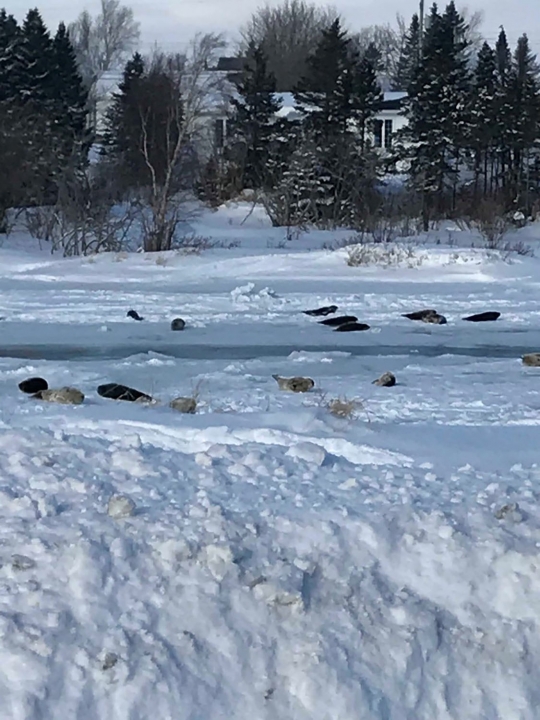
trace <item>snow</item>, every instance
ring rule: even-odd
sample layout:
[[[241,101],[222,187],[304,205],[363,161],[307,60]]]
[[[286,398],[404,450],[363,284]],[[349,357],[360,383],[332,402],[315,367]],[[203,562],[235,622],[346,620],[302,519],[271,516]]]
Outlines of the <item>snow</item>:
[[[520,354],[540,350],[540,259],[479,250],[478,239],[451,227],[417,244],[418,265],[348,267],[346,249],[329,251],[322,246],[345,239],[349,233],[304,233],[291,242],[254,207],[232,204],[194,220],[193,232],[236,247],[219,247],[197,255],[180,253],[107,255],[69,260],[47,254],[20,232],[7,239],[0,251],[0,554],[0,717],[20,720],[65,717],[80,720],[209,720],[258,718],[272,720],[536,720],[540,696],[535,674],[540,655],[540,536],[538,436],[540,421],[539,370],[521,365]],[[30,376],[46,377],[51,387],[76,386],[86,395],[83,405],[71,407],[39,402],[20,393],[16,384]],[[336,333],[300,311],[331,303],[373,328],[363,333]],[[102,399],[95,390],[103,382],[121,382],[153,395],[160,403],[148,406]],[[313,377],[316,389],[306,394],[281,393],[271,374]],[[445,327],[407,321],[400,313],[432,306],[449,318]],[[332,397],[357,401],[357,411],[349,420],[333,417],[327,406]],[[180,414],[168,407],[170,399],[198,394],[197,413]],[[490,308],[503,313],[497,323],[473,325],[460,318]],[[516,237],[534,246],[540,236],[538,224],[516,231]],[[382,389],[371,382],[387,369],[397,376],[397,386]],[[173,316],[187,320],[184,332],[169,331]],[[125,316],[132,307],[146,319],[139,324]]]

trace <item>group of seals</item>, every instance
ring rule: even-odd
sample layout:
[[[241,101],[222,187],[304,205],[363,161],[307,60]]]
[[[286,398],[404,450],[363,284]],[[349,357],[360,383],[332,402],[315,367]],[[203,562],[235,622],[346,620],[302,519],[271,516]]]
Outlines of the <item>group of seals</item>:
[[[334,331],[343,332],[365,331],[371,329],[368,324],[358,322],[358,317],[351,315],[343,315],[319,321],[319,323],[328,326],[333,327]],[[314,317],[319,317],[334,314],[338,308],[336,305],[332,305],[305,311],[304,314]]]
[[[67,386],[54,389],[49,388],[47,381],[40,377],[33,377],[19,383],[18,387],[23,392],[30,395],[34,398],[53,403],[78,405],[83,403],[85,397],[83,393],[76,388]]]
[[[402,314],[402,317],[404,317],[414,321],[420,321],[431,324],[447,324],[447,319],[442,315],[433,309],[425,309],[423,310]],[[470,322],[492,322],[498,320],[501,314],[501,312],[491,311],[475,314],[462,318],[462,320]]]
[[[62,404],[70,404],[77,405],[82,404],[85,398],[84,394],[76,388],[70,387],[64,387],[56,389],[50,389],[46,380],[40,377],[32,377],[20,382],[18,386],[21,391],[35,399]],[[147,404],[157,404],[156,400],[149,395],[136,389],[117,383],[108,383],[98,386],[97,392],[102,398]],[[178,412],[194,414],[198,405],[195,397],[179,397],[170,401],[169,406]]]
[[[352,315],[342,315],[320,321],[318,323],[335,328],[335,331],[343,332],[354,331],[361,331],[370,329],[370,325],[363,323],[359,323],[357,317]],[[422,310],[402,314],[402,317],[415,321],[420,321],[429,324],[436,324],[440,325],[447,324],[447,318],[433,309],[424,309]],[[472,322],[491,322],[496,321],[502,313],[494,311],[488,311],[461,318],[465,321]],[[303,311],[304,314],[314,317],[332,315],[338,310],[338,306],[334,305],[330,305],[310,310]]]

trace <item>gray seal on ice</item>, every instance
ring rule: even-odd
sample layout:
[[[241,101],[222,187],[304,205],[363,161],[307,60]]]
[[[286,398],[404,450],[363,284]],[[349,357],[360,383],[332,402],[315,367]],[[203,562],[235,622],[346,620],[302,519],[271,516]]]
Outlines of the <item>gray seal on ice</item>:
[[[296,376],[288,378],[274,374],[272,376],[276,381],[280,390],[297,393],[309,392],[315,385],[314,381],[310,378]]]
[[[33,395],[34,398],[53,403],[79,405],[83,403],[84,399],[84,394],[76,388],[72,387],[64,387],[57,389],[45,389],[40,391]]]

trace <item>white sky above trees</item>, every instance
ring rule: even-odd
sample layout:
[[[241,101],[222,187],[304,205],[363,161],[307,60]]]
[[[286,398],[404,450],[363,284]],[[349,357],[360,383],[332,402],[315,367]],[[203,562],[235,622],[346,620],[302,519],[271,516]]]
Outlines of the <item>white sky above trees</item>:
[[[168,50],[181,50],[195,33],[213,31],[226,33],[228,39],[234,40],[239,26],[249,18],[252,12],[264,2],[257,0],[132,0],[124,0],[126,4],[132,7],[141,26],[141,37],[144,50],[155,43]],[[527,32],[534,51],[540,56],[540,0],[463,0],[458,6],[468,5],[471,11],[480,10],[484,13],[483,33],[489,41],[495,40],[500,25],[504,25],[510,40],[514,44],[520,34]],[[347,20],[350,28],[354,30],[366,25],[389,22],[393,24],[398,11],[408,19],[418,8],[418,0],[335,0],[329,3],[338,9]],[[40,3],[28,0],[12,0],[5,6],[21,20],[29,7],[38,6],[48,26],[54,28],[59,21],[71,22],[85,7],[93,14],[98,12],[99,0],[44,0]],[[432,0],[425,0],[426,9],[430,7]],[[280,0],[269,0],[269,4],[279,4]],[[445,0],[439,0],[439,6],[444,8]]]

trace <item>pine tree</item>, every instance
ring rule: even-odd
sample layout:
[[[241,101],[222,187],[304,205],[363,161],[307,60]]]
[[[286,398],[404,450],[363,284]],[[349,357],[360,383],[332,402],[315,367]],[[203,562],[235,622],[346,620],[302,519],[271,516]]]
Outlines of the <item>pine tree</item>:
[[[495,48],[497,75],[497,122],[495,128],[495,145],[497,149],[497,164],[495,178],[497,188],[505,190],[509,182],[509,170],[511,163],[511,148],[513,129],[513,112],[508,85],[512,66],[512,56],[504,28],[501,28]]]
[[[363,167],[370,123],[379,106],[382,96],[377,80],[377,72],[368,54],[361,57],[351,47],[350,40],[337,19],[323,34],[318,46],[308,62],[309,71],[294,93],[297,106],[304,112],[304,131],[311,141],[308,165],[311,182],[316,182],[309,200],[312,208],[316,202],[317,210],[312,213],[319,224],[334,225],[349,221],[356,213],[354,205],[358,187],[365,187]],[[317,155],[316,174],[312,160],[315,147]]]
[[[361,153],[365,151],[369,128],[373,118],[377,112],[383,99],[383,94],[377,78],[376,70],[368,56],[364,56],[360,61],[357,57],[353,57],[350,69],[351,83],[349,99],[350,116],[354,121],[354,127],[359,139],[359,148]]]
[[[406,91],[411,83],[415,74],[420,58],[420,23],[418,14],[414,14],[409,27],[405,35],[399,58],[395,75],[392,79],[392,85],[393,89]]]
[[[296,106],[306,114],[306,126],[315,133],[322,142],[334,138],[343,137],[347,131],[347,122],[349,118],[349,89],[346,84],[351,66],[350,41],[337,18],[330,27],[322,32],[322,37],[314,53],[308,60],[308,73],[299,83],[294,92]]]
[[[465,153],[470,126],[467,114],[470,82],[468,48],[465,23],[451,1],[443,14],[439,14],[437,6],[432,7],[424,41],[421,61],[414,75],[410,88],[406,111],[409,123],[404,135],[408,143],[407,154],[410,162],[412,182],[423,198],[424,227],[428,224],[430,214],[434,211],[443,212],[449,191],[454,203],[460,169]]]
[[[102,139],[101,153],[119,170],[124,182],[129,182],[128,178],[140,176],[143,159],[140,154],[139,143],[137,108],[135,99],[139,93],[146,72],[145,63],[141,55],[137,51],[124,67],[123,76],[109,108],[106,114]]]
[[[16,21],[12,15],[7,15],[6,10],[1,8],[0,13],[0,103],[6,100],[12,100],[17,93],[17,88],[14,81],[16,76],[15,68],[17,45],[20,35],[19,28]]]
[[[22,102],[31,104],[35,111],[48,115],[52,115],[53,82],[53,47],[50,35],[38,10],[35,9],[28,11],[22,27],[18,61],[20,66],[19,91]]]
[[[512,110],[511,173],[513,195],[525,194],[526,198],[522,199],[520,205],[528,208],[528,200],[529,186],[528,171],[540,134],[540,72],[536,61],[536,57],[532,54],[527,36],[523,35],[518,41],[508,79],[508,105]]]
[[[498,76],[500,84],[504,84],[504,82],[507,77],[512,65],[512,61],[511,52],[509,47],[505,30],[501,27],[495,48],[497,69]]]
[[[496,53],[486,41],[479,52],[472,85],[471,104],[471,147],[474,157],[475,187],[475,195],[481,190],[485,197],[492,186],[494,178],[494,171],[495,149],[497,139],[498,93],[497,60]]]
[[[241,141],[244,147],[243,160],[245,187],[259,188],[267,184],[269,177],[269,164],[272,160],[272,148],[276,127],[276,115],[282,104],[275,97],[276,85],[274,76],[268,71],[266,58],[263,50],[252,43],[249,48],[246,66],[241,80],[237,85],[237,97],[232,99],[233,113],[230,124],[233,139]]]
[[[367,60],[374,69],[377,76],[384,69],[384,65],[381,52],[374,42],[370,42],[367,47],[363,55],[363,59]]]
[[[148,70],[140,53],[135,53],[124,69],[123,79],[107,114],[105,131],[103,137],[103,153],[115,167],[119,178],[119,184],[124,191],[133,188],[151,188],[155,196],[167,177],[168,188],[181,184],[172,163],[178,164],[180,159],[175,152],[182,130],[182,103],[175,77],[159,58]]]
[[[75,53],[65,26],[62,22],[58,28],[52,43],[52,124],[52,130],[56,139],[57,154],[56,158],[59,171],[70,162],[73,167],[79,167],[84,163],[91,141],[90,134],[87,130],[88,94],[79,71]]]
[[[53,97],[58,118],[66,127],[70,128],[74,137],[79,139],[83,136],[87,122],[87,110],[88,92],[84,85],[82,76],[79,70],[75,52],[64,23],[60,23],[54,38],[52,46],[53,78]]]

